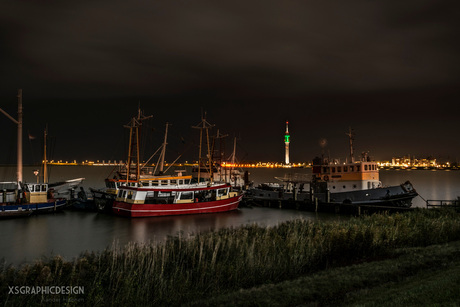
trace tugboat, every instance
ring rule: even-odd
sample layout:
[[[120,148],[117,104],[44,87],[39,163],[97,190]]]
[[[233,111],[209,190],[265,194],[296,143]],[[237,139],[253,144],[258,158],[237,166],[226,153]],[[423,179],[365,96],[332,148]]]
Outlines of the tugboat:
[[[403,209],[411,207],[412,201],[418,194],[409,180],[397,186],[383,186],[379,178],[379,168],[377,163],[371,160],[367,154],[363,154],[361,160],[355,161],[353,153],[353,139],[354,135],[351,130],[348,134],[350,141],[350,160],[345,163],[341,163],[336,160],[332,161],[330,159],[317,157],[313,160],[311,180],[307,180],[304,176],[295,176],[291,178],[277,178],[285,184],[275,183],[266,183],[249,189],[245,196],[245,203],[250,204],[291,208],[303,208],[307,209],[339,212],[346,207],[352,211],[359,206],[387,207]]]
[[[243,195],[241,191],[232,191],[230,184],[213,181],[213,167],[208,167],[206,171],[210,173],[205,176],[210,181],[204,180],[201,176],[201,169],[206,165],[213,166],[212,157],[210,150],[208,129],[211,127],[204,117],[201,122],[196,128],[200,129],[200,151],[198,163],[198,174],[196,178],[192,178],[179,176],[174,176],[159,178],[153,178],[149,180],[141,180],[139,169],[132,173],[135,183],[129,185],[123,185],[119,187],[118,194],[113,204],[113,214],[131,217],[145,217],[192,214],[223,212],[237,209]],[[206,162],[201,157],[201,141],[203,137],[203,131],[206,131],[206,138],[208,142],[208,158]]]
[[[336,161],[330,161],[324,158],[316,158],[313,160],[312,177],[310,188],[311,200],[327,204],[368,205],[398,207],[410,207],[412,201],[418,194],[410,182],[407,181],[397,186],[384,187],[379,179],[379,171],[378,164],[370,159],[368,155],[364,153],[360,161],[355,161],[353,153],[353,145],[354,135],[351,129],[348,134],[350,142],[350,162],[341,164]]]

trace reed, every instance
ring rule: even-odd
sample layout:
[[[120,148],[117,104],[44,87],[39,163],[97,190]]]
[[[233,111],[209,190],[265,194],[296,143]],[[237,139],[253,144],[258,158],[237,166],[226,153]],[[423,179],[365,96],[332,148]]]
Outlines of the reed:
[[[131,243],[124,247],[113,246],[100,253],[85,253],[72,262],[66,261],[59,256],[18,268],[2,265],[0,269],[0,300],[20,305],[38,303],[50,298],[50,295],[37,296],[27,295],[8,295],[8,285],[50,285],[81,286],[85,287],[84,303],[88,305],[124,304],[175,305],[244,288],[291,279],[316,271],[389,256],[395,248],[424,246],[460,240],[460,219],[456,211],[432,209],[392,215],[380,214],[336,222],[311,222],[303,220],[289,221],[270,228],[251,225],[196,234],[190,238],[170,237],[162,244],[152,242],[147,244]],[[61,298],[60,304],[67,301],[70,305],[80,297],[69,295]]]

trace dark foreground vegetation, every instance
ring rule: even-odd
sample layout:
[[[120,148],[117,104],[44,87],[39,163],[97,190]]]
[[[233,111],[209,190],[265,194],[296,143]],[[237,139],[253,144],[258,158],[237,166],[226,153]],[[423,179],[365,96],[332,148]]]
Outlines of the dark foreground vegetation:
[[[365,216],[344,221],[322,223],[299,220],[288,222],[269,228],[260,227],[255,225],[198,234],[188,240],[173,236],[163,244],[132,244],[120,249],[109,249],[99,254],[87,253],[69,263],[58,256],[18,268],[4,265],[0,267],[0,302],[8,306],[45,304],[50,305],[86,305],[91,306],[128,305],[276,305],[289,306],[302,304],[323,305],[409,305],[455,303],[460,304],[459,284],[460,280],[460,241],[460,221],[458,212],[445,209],[423,209],[402,214]],[[10,286],[75,286],[84,287],[84,294],[56,295],[9,294]]]

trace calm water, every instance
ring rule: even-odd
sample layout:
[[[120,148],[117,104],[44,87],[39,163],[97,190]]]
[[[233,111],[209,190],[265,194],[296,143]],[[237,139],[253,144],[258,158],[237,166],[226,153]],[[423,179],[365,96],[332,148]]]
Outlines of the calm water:
[[[18,219],[0,220],[0,232],[2,236],[0,243],[0,258],[4,258],[6,262],[17,265],[35,260],[45,256],[61,255],[70,260],[85,251],[99,251],[116,244],[123,246],[131,241],[142,242],[160,242],[170,235],[180,234],[187,236],[196,232],[227,227],[236,227],[255,223],[266,226],[272,226],[284,221],[300,218],[311,220],[330,220],[347,218],[328,214],[317,214],[309,212],[263,208],[241,208],[236,211],[224,213],[184,216],[131,219],[94,213],[66,211],[60,213],[34,216]],[[421,196],[426,199],[453,199],[460,195],[460,171],[395,171],[380,171],[380,178],[384,185],[394,185],[410,180]],[[102,187],[104,178],[110,174],[112,167],[59,166],[51,168],[51,182],[82,177],[86,178],[83,185],[86,189],[90,187]],[[250,178],[256,183],[277,181],[273,177],[282,177],[286,174],[311,174],[309,169],[250,169]],[[0,167],[0,181],[10,181],[15,178],[15,167]],[[30,182],[36,180],[31,167],[24,167],[24,180]],[[423,207],[426,203],[419,197],[412,202],[414,206]]]

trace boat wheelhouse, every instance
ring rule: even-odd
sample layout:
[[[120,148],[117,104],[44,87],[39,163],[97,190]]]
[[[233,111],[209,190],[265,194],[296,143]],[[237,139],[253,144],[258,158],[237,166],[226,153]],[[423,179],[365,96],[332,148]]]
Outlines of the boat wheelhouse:
[[[315,180],[321,180],[328,183],[327,184],[328,189],[332,192],[345,192],[370,189],[382,187],[382,183],[379,179],[379,170],[377,162],[367,160],[341,164],[337,163],[328,163],[327,160],[323,160],[316,158],[313,162],[312,174]]]

